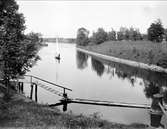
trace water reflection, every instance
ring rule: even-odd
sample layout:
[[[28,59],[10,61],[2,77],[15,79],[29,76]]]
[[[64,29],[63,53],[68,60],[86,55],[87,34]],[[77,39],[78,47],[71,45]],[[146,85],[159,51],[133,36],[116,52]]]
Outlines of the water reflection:
[[[91,58],[92,70],[93,68],[94,72],[95,70],[98,76],[102,76],[102,75],[104,72],[105,67],[104,67],[103,63],[102,63],[99,61],[93,58]]]
[[[104,72],[111,75],[112,76],[116,76],[121,79],[123,80],[128,79],[132,86],[135,86],[136,81],[139,77],[141,80],[140,85],[144,85],[145,89],[144,88],[144,92],[147,98],[153,98],[153,95],[160,92],[165,96],[163,101],[167,103],[167,74],[158,72],[154,72],[149,70],[141,69],[134,67],[109,61],[93,57],[91,57],[91,61],[92,69],[96,72],[98,76],[102,76]],[[77,57],[78,62],[79,62],[83,62],[79,64],[83,64],[80,67],[82,66],[82,69],[86,68],[87,65],[88,55],[86,57],[86,54],[81,52],[76,52],[80,54],[77,55],[81,55],[83,56],[77,56],[78,58]],[[81,60],[79,57],[83,57],[82,58],[82,61]]]
[[[78,51],[77,50],[76,56],[77,66],[79,69],[83,69],[87,67],[87,65],[88,55],[82,52]]]
[[[131,83],[133,79],[133,84],[136,79],[136,78],[140,78],[143,79],[144,82],[152,82],[156,84],[157,85],[162,86],[166,86],[167,84],[167,74],[163,73],[155,72],[149,70],[141,69],[134,67],[129,66],[127,65],[111,62],[104,61],[107,65],[111,65],[110,66],[115,68],[115,72],[118,77],[123,79],[127,79],[130,80]]]
[[[96,72],[98,76],[102,76],[105,73],[110,76],[111,79],[115,76],[122,80],[127,80],[130,82],[131,86],[135,86],[135,83],[139,82],[136,80],[140,80],[140,82],[139,84],[144,86],[144,91],[143,91],[146,97],[147,98],[151,100],[151,110],[149,114],[150,114],[150,126],[157,128],[160,127],[160,128],[164,128],[164,124],[161,123],[161,121],[163,114],[158,104],[159,100],[155,97],[155,95],[160,94],[162,97],[162,105],[165,104],[167,104],[167,75],[166,73],[154,72],[149,70],[141,69],[134,67],[109,61],[93,57],[91,57],[91,62],[92,70],[96,71]],[[158,110],[158,114],[157,112]]]

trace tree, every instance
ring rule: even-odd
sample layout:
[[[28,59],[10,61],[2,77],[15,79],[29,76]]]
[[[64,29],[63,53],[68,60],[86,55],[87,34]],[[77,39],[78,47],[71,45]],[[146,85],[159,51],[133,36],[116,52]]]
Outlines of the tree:
[[[105,41],[107,41],[108,36],[107,32],[105,32],[103,28],[98,28],[97,32],[94,32],[91,39],[94,44],[100,44],[104,42]]]
[[[136,41],[137,40],[141,40],[141,35],[139,29],[131,27],[129,30],[129,40]]]
[[[148,40],[148,35],[146,34],[141,34],[141,40]]]
[[[128,28],[126,28],[124,36],[124,40],[129,40],[130,38],[130,32]]]
[[[167,29],[165,29],[164,32],[164,37],[167,42]]]
[[[124,37],[123,32],[119,31],[117,33],[117,40],[121,41],[122,39],[123,41]]]
[[[82,27],[83,28],[79,28],[77,32],[77,36],[76,41],[77,45],[85,46],[88,45],[89,41],[88,34],[89,36],[89,31],[86,29]]]
[[[163,39],[164,29],[160,20],[159,18],[158,20],[157,20],[153,23],[151,24],[147,31],[148,35],[148,40],[155,42],[162,42]]]
[[[25,21],[23,15],[24,14],[19,13],[18,10],[19,7],[15,1],[16,0],[1,0],[0,3],[0,56],[2,60],[1,61],[1,67],[3,71],[0,73],[4,74],[2,76],[6,86],[7,86],[8,88],[10,79],[12,79],[16,78],[21,75],[25,74],[25,73],[34,63],[31,62],[38,60],[39,58],[36,54],[39,49],[38,42],[39,42],[37,38],[34,36],[38,37],[38,35],[34,34],[28,35],[24,35],[25,25],[24,26]]]
[[[128,40],[129,38],[129,32],[127,28],[125,27],[120,27],[120,29],[117,33],[117,39],[120,40]]]
[[[134,40],[142,40],[142,36],[139,30],[140,29],[135,29],[134,36]]]
[[[134,41],[143,39],[142,38],[141,34],[139,30],[139,29],[131,27],[132,28],[121,27],[119,31],[117,33],[117,40],[129,40]]]
[[[108,31],[108,36],[107,40],[110,40],[115,41],[116,39],[116,31],[115,31],[112,29],[109,33]]]

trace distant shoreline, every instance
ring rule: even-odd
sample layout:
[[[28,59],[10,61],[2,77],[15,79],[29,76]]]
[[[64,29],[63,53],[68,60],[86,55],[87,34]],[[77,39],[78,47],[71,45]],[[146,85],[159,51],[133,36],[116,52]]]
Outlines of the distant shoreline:
[[[61,43],[69,43],[74,44],[75,42],[75,38],[58,38],[58,42]],[[43,38],[43,41],[46,42],[51,43],[49,42],[56,43],[57,41],[57,39],[55,38]]]

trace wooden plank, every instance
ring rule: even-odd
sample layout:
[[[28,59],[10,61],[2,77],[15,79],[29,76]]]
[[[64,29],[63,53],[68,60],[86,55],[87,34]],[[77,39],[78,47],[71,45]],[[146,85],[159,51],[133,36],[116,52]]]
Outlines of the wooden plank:
[[[137,104],[133,104],[123,103],[109,102],[103,102],[97,101],[99,102],[91,101],[93,102],[89,101],[81,101],[72,99],[68,99],[64,101],[68,104],[69,103],[71,103],[84,104],[95,105],[104,106],[119,107],[134,108],[149,109],[152,107],[149,105],[145,105],[143,104],[144,105],[139,104],[141,105]],[[57,104],[52,104],[52,106],[57,106]]]
[[[38,86],[52,93],[62,97],[63,96],[61,92],[60,94],[60,92],[48,87],[49,86],[46,86],[40,83],[38,83]]]
[[[63,105],[63,104],[64,103],[60,102],[55,104],[50,104],[49,107],[51,107]]]
[[[97,102],[85,101],[74,100],[70,100],[69,103],[73,103],[84,104],[96,105],[105,106],[120,107],[135,108],[149,109],[152,107],[149,105],[143,105],[133,104],[123,103],[119,103],[111,102],[113,103],[105,102],[99,102],[101,101]]]

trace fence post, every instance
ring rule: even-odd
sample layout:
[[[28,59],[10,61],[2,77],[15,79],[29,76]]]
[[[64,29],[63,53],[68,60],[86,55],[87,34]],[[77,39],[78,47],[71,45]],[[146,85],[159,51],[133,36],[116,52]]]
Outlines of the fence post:
[[[63,102],[62,100],[63,106],[63,110],[64,112],[67,111],[67,105],[68,97],[66,92],[65,94],[65,88],[63,88]]]
[[[31,87],[30,98],[32,101],[33,91],[33,84],[32,82]]]
[[[38,101],[37,96],[37,84],[35,82],[34,86],[35,84],[35,102],[37,102]]]

